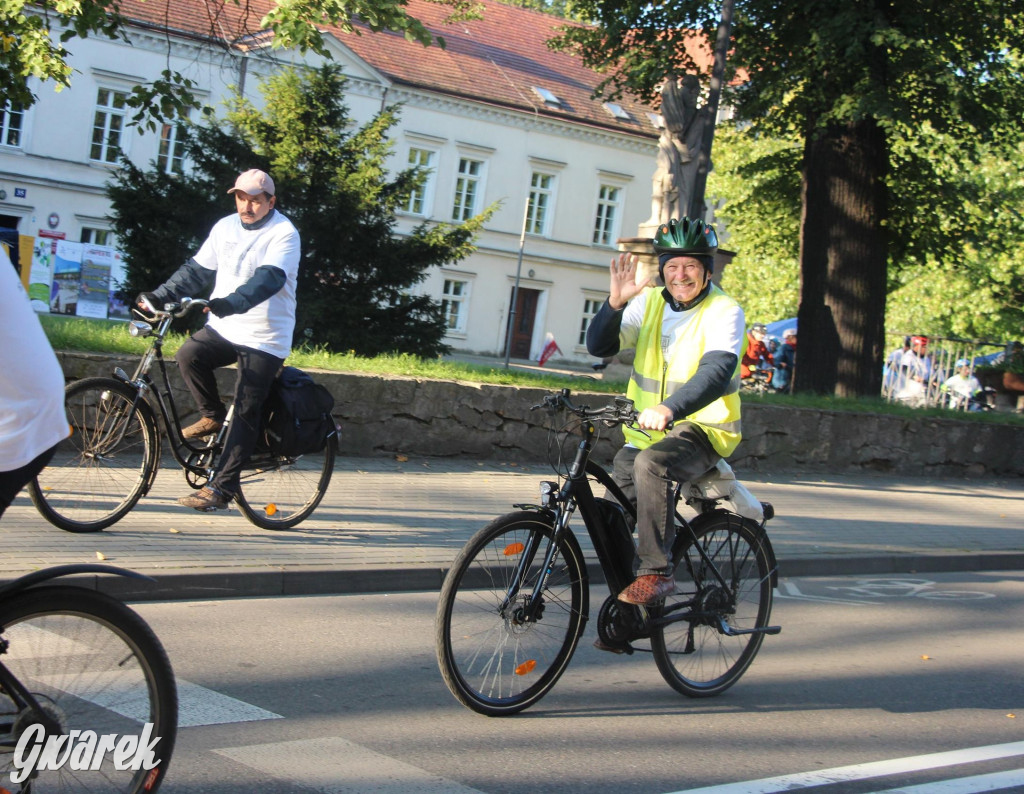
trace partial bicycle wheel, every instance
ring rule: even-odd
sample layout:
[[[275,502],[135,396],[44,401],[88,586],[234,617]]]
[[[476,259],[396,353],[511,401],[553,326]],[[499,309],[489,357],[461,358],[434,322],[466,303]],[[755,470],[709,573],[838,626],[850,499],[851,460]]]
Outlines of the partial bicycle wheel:
[[[51,461],[29,486],[30,497],[39,511],[49,522],[64,530],[81,533],[99,531],[117,522],[135,506],[151,484],[158,462],[159,445],[158,428],[147,403],[136,404],[136,392],[124,383],[110,378],[86,378],[69,384],[65,392],[65,403],[71,434],[58,447]]]
[[[7,646],[0,663],[0,743],[0,777],[10,791],[37,794],[49,792],[156,792],[166,774],[175,744],[177,725],[177,696],[174,676],[164,649],[147,624],[132,609],[105,594],[73,586],[49,585],[27,590],[0,602],[0,623]],[[37,724],[46,725],[46,737],[66,737],[71,746],[71,759],[87,756],[92,763],[84,770],[82,761],[67,760],[57,769],[32,769],[25,781],[13,786],[11,774],[26,771],[18,765],[33,756],[16,750],[23,735],[26,748],[39,738]],[[86,752],[85,736],[93,734],[96,748],[105,741],[139,746],[140,769],[117,769],[118,753],[104,752],[101,758]],[[43,718],[19,696],[15,683],[29,691],[44,713]],[[152,754],[146,757],[143,751],[152,744]]]
[[[281,530],[293,527],[311,515],[325,495],[332,476],[337,450],[337,435],[332,433],[323,450],[293,458],[271,456],[264,453],[255,453],[241,476],[241,490],[236,499],[242,513],[255,525],[268,530]]]
[[[535,703],[554,686],[574,653],[587,618],[589,597],[584,559],[576,538],[567,531],[547,572],[543,567],[544,555],[553,532],[551,519],[536,512],[519,512],[500,517],[475,534],[458,555],[444,581],[436,614],[435,643],[437,658],[444,681],[457,700],[476,712],[491,716],[511,715]],[[526,620],[525,609],[542,577],[541,603],[535,620]]]
[[[651,636],[653,654],[660,673],[674,689],[689,697],[707,697],[720,694],[738,681],[753,660],[764,638],[763,632],[729,635],[728,629],[743,630],[764,628],[768,625],[772,604],[772,558],[766,537],[760,528],[734,514],[718,513],[696,528],[696,541],[680,532],[673,549],[678,591],[667,599],[663,608],[655,612],[655,618],[684,613],[691,617],[655,629]],[[721,576],[721,580],[698,553],[699,544]]]

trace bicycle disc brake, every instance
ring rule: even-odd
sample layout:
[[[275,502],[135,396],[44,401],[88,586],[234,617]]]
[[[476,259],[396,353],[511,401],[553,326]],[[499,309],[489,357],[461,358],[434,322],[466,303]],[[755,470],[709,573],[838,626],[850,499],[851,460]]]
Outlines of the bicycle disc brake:
[[[645,622],[638,607],[618,601],[616,595],[610,595],[602,605],[598,615],[597,624],[598,636],[605,645],[612,649],[631,654],[635,650],[630,644],[630,640],[637,639],[646,636],[645,629]]]

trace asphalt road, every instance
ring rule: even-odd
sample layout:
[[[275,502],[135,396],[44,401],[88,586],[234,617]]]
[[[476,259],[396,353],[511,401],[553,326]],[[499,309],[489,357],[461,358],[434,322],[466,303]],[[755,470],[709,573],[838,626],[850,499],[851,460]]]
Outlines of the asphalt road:
[[[1024,646],[1024,573],[974,573],[781,579],[773,615],[784,631],[766,642],[744,679],[718,699],[686,700],[665,685],[649,655],[615,656],[592,649],[593,620],[566,674],[544,700],[516,717],[486,719],[454,701],[438,674],[433,647],[434,592],[141,603],[136,606],[165,642],[178,675],[182,702],[178,747],[163,792],[222,794],[325,792],[351,794],[373,792],[660,794],[701,791],[728,794],[797,790],[827,783],[817,794],[909,791],[920,794],[998,790],[1024,792],[1024,680],[1020,674],[1020,648]],[[596,587],[591,601],[605,597]]]

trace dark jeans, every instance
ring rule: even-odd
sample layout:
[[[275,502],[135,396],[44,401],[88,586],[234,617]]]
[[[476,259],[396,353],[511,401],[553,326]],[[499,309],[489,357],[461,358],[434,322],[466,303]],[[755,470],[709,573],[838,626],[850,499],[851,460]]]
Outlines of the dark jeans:
[[[22,488],[37,476],[53,457],[58,445],[55,445],[42,453],[26,465],[12,471],[0,472],[0,517]]]
[[[181,346],[175,357],[183,378],[197,405],[202,416],[218,420],[225,419],[226,409],[219,396],[214,370],[237,362],[237,376],[234,397],[234,410],[224,443],[224,450],[209,484],[229,498],[238,492],[240,472],[252,453],[257,441],[263,407],[273,382],[283,364],[283,360],[267,353],[233,344],[208,327],[203,327]]]
[[[671,549],[675,536],[674,493],[675,483],[687,483],[698,478],[714,466],[721,457],[715,452],[703,430],[687,421],[676,424],[667,436],[644,450],[624,446],[616,455],[613,462],[612,478],[637,506],[637,554],[634,566],[637,575],[668,573],[672,566]]]

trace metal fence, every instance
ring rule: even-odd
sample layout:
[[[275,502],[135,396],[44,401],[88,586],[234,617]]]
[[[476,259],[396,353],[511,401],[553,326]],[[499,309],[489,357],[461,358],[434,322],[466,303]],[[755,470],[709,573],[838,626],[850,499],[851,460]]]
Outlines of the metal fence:
[[[975,370],[979,367],[996,363],[1005,353],[1007,344],[949,337],[926,337],[928,343],[923,349],[911,346],[912,335],[891,333],[886,335],[888,353],[885,360],[882,395],[887,401],[900,403],[913,407],[943,407],[953,410],[987,410],[995,406],[994,390],[979,383],[980,391],[970,394],[975,389],[964,389],[959,380],[950,382],[950,378],[959,373],[969,379],[975,376]],[[962,374],[957,364],[965,361],[968,369]]]

